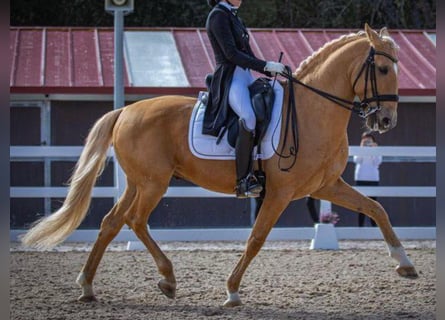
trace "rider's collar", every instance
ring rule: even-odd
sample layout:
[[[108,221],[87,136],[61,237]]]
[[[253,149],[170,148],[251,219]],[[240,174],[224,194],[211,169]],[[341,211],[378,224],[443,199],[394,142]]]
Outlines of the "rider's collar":
[[[232,6],[226,2],[219,2],[219,5],[223,6],[230,10],[232,12],[237,10],[238,8],[239,7]]]

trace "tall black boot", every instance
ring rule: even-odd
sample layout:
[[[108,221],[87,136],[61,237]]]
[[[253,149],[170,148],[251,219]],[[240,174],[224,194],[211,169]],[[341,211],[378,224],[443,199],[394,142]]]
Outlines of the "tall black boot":
[[[252,153],[254,145],[254,132],[250,131],[247,129],[243,120],[239,120],[239,132],[235,146],[236,160],[236,169],[237,179],[236,194],[238,198],[259,197],[263,188],[255,176],[252,172]]]

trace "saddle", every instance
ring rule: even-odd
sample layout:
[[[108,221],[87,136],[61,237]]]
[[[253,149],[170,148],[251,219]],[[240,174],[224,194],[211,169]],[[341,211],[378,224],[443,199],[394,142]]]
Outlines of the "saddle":
[[[275,100],[275,93],[267,77],[260,77],[253,82],[249,87],[249,91],[252,105],[256,118],[256,124],[254,145],[259,147],[271,120],[274,102]],[[235,147],[237,137],[239,128],[238,116],[235,112],[230,112],[227,118],[227,123],[219,135],[216,143],[219,144],[227,130],[227,139],[230,146]],[[208,90],[209,90],[211,81],[213,76],[211,73],[206,76],[205,82]],[[207,100],[202,102],[206,104]],[[259,149],[257,153],[261,153]]]

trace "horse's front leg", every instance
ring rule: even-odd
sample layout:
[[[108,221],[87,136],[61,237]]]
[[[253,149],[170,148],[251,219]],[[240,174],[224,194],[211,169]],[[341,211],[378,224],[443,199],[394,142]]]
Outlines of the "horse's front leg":
[[[241,305],[241,300],[239,296],[239,288],[242,277],[248,266],[253,259],[259,252],[272,228],[285,208],[289,204],[291,197],[276,196],[269,190],[260,209],[259,213],[247,242],[245,250],[243,254],[227,280],[227,293],[228,297],[223,306],[230,307]]]
[[[404,249],[392,227],[387,214],[383,207],[377,202],[367,197],[356,190],[339,178],[334,184],[323,188],[312,194],[312,196],[330,201],[336,204],[356,212],[361,212],[373,219],[380,228],[389,250],[389,255],[400,264],[395,268],[399,275],[410,278],[417,278],[417,273],[412,263],[407,256]]]

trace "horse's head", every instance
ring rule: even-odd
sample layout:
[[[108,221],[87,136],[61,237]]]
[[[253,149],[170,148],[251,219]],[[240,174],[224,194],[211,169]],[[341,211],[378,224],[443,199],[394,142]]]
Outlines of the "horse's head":
[[[395,127],[397,120],[398,80],[397,54],[398,46],[391,38],[386,28],[382,28],[379,33],[373,30],[366,23],[365,31],[370,47],[365,63],[357,68],[356,75],[354,79],[353,88],[355,93],[359,98],[361,102],[362,115],[366,120],[366,124],[371,130],[383,133]]]

